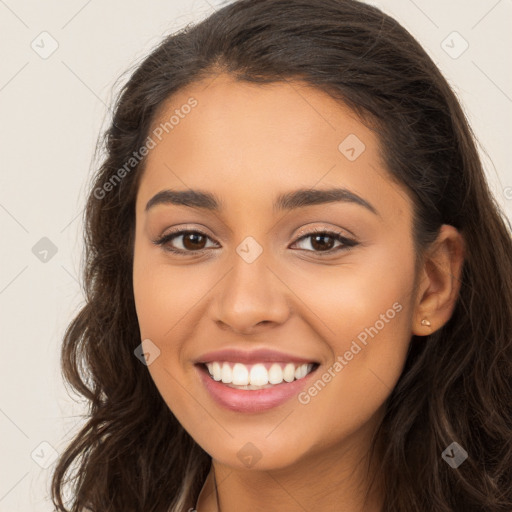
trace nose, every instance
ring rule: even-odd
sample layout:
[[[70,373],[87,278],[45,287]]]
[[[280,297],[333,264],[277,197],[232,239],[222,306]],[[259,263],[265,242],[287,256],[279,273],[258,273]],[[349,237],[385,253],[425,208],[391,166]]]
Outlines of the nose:
[[[269,267],[264,251],[255,261],[249,263],[237,255],[233,259],[233,266],[221,282],[213,306],[214,319],[219,328],[232,331],[242,335],[255,334],[272,326],[277,326],[284,323],[290,315],[290,291],[283,279],[275,270]]]

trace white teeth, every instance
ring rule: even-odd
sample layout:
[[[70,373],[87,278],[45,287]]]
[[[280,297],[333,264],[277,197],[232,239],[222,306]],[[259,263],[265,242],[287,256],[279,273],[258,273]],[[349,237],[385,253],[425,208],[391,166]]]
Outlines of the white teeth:
[[[240,363],[236,363],[233,368],[232,377],[232,384],[239,385],[249,385],[249,374],[248,370],[246,366]],[[225,365],[228,363],[224,363]]]
[[[268,382],[271,384],[278,384],[282,382],[283,380],[283,371],[280,365],[275,363],[270,367],[270,368],[268,372]]]
[[[231,367],[228,363],[224,363],[222,366],[221,373],[221,379],[223,383],[231,383],[232,381],[232,371]]]
[[[295,365],[292,363],[288,363],[285,367],[283,373],[283,377],[286,382],[292,382],[295,378]]]
[[[212,367],[212,369],[209,368],[210,374],[212,374],[215,381],[220,381],[222,377],[222,372],[221,365],[217,362],[213,362]]]
[[[269,384],[269,374],[264,365],[262,364],[256,364],[251,368],[250,375],[250,385],[263,386]]]
[[[216,362],[211,362],[206,365],[210,374],[214,380],[221,381],[225,384],[231,384],[231,387],[239,386],[243,389],[259,389],[264,388],[284,382],[291,382],[305,377],[312,369],[314,365],[310,364],[295,365],[294,363],[287,363],[283,368],[282,364],[277,363],[273,363],[268,370],[264,364],[260,363],[253,365],[248,368],[245,364],[239,363],[232,364],[225,362]]]

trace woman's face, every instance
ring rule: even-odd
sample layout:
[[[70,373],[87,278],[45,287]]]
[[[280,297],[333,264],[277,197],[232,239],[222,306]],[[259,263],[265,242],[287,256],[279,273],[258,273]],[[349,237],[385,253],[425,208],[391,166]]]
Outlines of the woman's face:
[[[405,191],[389,178],[379,157],[377,136],[359,121],[352,111],[318,90],[294,82],[265,85],[241,83],[221,74],[215,79],[196,83],[174,95],[154,123],[146,170],[142,177],[136,203],[136,232],[133,277],[136,307],[144,349],[151,354],[148,369],[163,399],[190,435],[218,462],[236,468],[279,469],[323,457],[338,457],[340,453],[358,453],[367,447],[372,433],[384,411],[384,403],[401,374],[411,336],[415,300],[411,202]]]

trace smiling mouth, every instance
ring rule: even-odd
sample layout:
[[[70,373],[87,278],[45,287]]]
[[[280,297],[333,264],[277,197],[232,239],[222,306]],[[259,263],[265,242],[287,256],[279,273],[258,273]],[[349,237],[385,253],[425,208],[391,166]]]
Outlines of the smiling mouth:
[[[222,383],[231,388],[243,390],[258,390],[270,388],[302,379],[315,370],[320,365],[317,363],[267,362],[252,364],[237,363],[222,361],[214,361],[200,364],[211,378],[216,381]]]

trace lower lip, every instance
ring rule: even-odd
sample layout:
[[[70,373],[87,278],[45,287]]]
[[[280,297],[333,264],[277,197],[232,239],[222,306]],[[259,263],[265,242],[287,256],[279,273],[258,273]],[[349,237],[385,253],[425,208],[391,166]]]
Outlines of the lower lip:
[[[231,388],[219,381],[214,380],[203,366],[199,365],[197,368],[204,385],[214,400],[220,405],[230,410],[238,412],[255,413],[262,412],[279,406],[300,393],[311,378],[312,375],[316,373],[317,368],[311,372],[304,378],[287,383],[285,382],[272,387],[259,390],[247,390]]]

